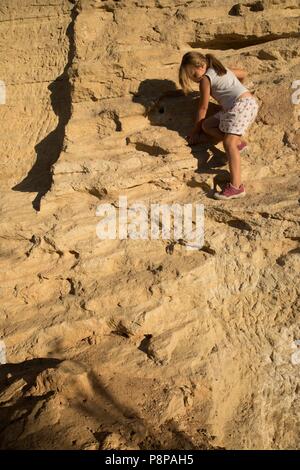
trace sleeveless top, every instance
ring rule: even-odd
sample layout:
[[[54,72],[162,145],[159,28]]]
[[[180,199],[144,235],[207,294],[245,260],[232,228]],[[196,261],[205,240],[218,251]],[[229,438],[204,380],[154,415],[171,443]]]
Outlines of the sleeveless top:
[[[233,72],[226,67],[227,73],[221,76],[217,75],[216,71],[211,67],[209,67],[205,74],[210,79],[211,87],[211,94],[214,99],[219,102],[223,109],[227,110],[233,106],[237,98],[244,92],[249,91],[238,79]]]

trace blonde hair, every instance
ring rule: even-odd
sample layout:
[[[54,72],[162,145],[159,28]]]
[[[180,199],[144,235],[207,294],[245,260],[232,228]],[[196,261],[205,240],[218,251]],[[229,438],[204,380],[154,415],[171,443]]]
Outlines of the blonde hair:
[[[182,88],[184,94],[186,95],[190,92],[194,91],[192,86],[192,82],[187,72],[187,66],[190,65],[197,66],[195,67],[206,65],[213,68],[219,76],[224,75],[228,72],[220,61],[212,54],[207,54],[203,55],[202,53],[196,51],[186,52],[182,58],[179,70],[179,82]]]

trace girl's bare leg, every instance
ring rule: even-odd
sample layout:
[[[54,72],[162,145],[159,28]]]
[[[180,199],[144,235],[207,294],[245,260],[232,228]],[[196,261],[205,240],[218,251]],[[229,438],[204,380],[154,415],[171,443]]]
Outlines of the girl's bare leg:
[[[219,143],[219,142],[223,141],[224,137],[225,134],[221,131],[220,131],[218,127],[211,127],[205,126],[203,130],[204,130],[205,134],[209,135],[215,144]]]
[[[209,141],[215,145],[222,141],[224,137],[224,133],[220,131],[218,127],[220,122],[219,118],[218,118],[214,115],[207,118],[202,121],[202,125],[203,135],[206,135],[209,139]]]
[[[211,127],[205,123],[205,120],[202,126],[204,132],[211,137],[214,143],[216,144],[222,141],[223,141],[225,134],[217,127]],[[245,142],[243,139],[238,136],[235,136],[238,138],[237,143],[237,145],[242,144],[240,143]]]
[[[231,134],[225,134],[223,142],[224,148],[226,152],[229,162],[230,176],[230,180],[231,184],[237,188],[241,185],[241,160],[240,153],[237,146],[239,142],[239,136]]]

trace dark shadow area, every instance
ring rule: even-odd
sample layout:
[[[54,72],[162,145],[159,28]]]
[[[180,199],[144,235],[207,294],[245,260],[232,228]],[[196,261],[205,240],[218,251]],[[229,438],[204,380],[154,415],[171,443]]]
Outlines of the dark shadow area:
[[[68,59],[62,74],[55,79],[48,87],[51,93],[50,99],[52,108],[58,119],[57,127],[35,146],[36,156],[36,161],[25,178],[11,189],[15,191],[28,192],[38,192],[32,203],[34,209],[39,212],[42,197],[48,192],[52,185],[52,174],[51,167],[58,159],[63,147],[63,143],[65,135],[65,129],[71,115],[71,84],[69,79],[68,72],[71,66],[76,53],[74,37],[74,24],[78,13],[76,4],[71,11],[71,21],[66,31],[69,43]]]
[[[251,225],[244,221],[243,220],[235,219],[236,220],[231,220],[227,222],[228,225],[234,228],[236,228],[242,231],[252,231],[252,229]]]
[[[215,34],[214,38],[208,41],[204,41],[200,39],[189,43],[190,47],[194,49],[202,48],[214,50],[228,50],[233,49],[238,50],[252,46],[263,44],[281,39],[290,38],[296,38],[300,37],[300,33],[296,32],[292,32],[288,33],[278,33],[280,34],[272,33],[267,34],[261,37],[257,37],[257,35],[251,35],[247,36],[236,33],[225,33]]]
[[[218,186],[222,189],[230,179],[229,171],[222,169],[227,163],[226,153],[217,148],[204,133],[201,135],[199,144],[190,146],[185,138],[194,126],[195,118],[199,96],[199,92],[195,91],[186,96],[183,94],[182,90],[177,88],[175,83],[170,80],[152,79],[148,79],[141,82],[138,91],[133,97],[133,101],[143,105],[145,109],[145,116],[147,116],[153,126],[162,126],[177,132],[186,141],[186,145],[190,147],[192,155],[197,159],[197,173],[203,173],[215,175],[213,190],[205,183],[203,188],[208,196],[212,196]],[[210,102],[207,117],[209,117],[221,109],[220,105]],[[197,182],[189,181],[191,186]],[[201,183],[197,183],[201,188]]]
[[[65,361],[54,358],[38,358],[15,364],[0,365],[0,449],[7,450],[28,449],[32,450],[41,449],[80,449],[85,446],[85,441],[77,440],[78,432],[78,423],[86,424],[88,429],[95,440],[98,450],[110,449],[119,450],[134,449],[138,450],[197,449],[219,449],[212,444],[214,437],[207,434],[205,428],[195,428],[191,430],[180,429],[178,422],[171,417],[162,423],[149,423],[145,417],[144,408],[137,404],[133,407],[128,404],[128,398],[134,389],[123,389],[123,400],[118,399],[107,381],[104,382],[101,375],[89,369],[82,363],[71,361],[71,365],[66,364],[62,370],[67,382],[58,382],[54,373],[44,377],[38,376],[48,369],[55,369]],[[58,421],[50,426],[51,421],[46,402],[57,394],[61,394],[61,400],[57,400],[57,414],[62,417],[67,405],[69,422]],[[35,420],[45,411],[44,426],[35,428]],[[150,394],[144,399],[146,407],[156,405]],[[68,404],[64,400],[64,383],[68,392]],[[70,384],[72,388],[72,399],[70,399]],[[69,413],[73,408],[73,414]]]
[[[19,436],[23,433],[24,421],[32,412],[37,403],[46,400],[56,392],[50,391],[43,395],[39,396],[26,396],[26,392],[34,385],[39,374],[49,368],[56,368],[61,361],[57,359],[41,358],[36,359],[28,360],[21,363],[0,365],[0,394],[1,398],[0,407],[0,449],[6,449],[6,444],[7,436],[5,435],[8,427],[14,424],[13,436],[13,440],[17,443]]]
[[[144,450],[157,449],[155,450],[178,449],[209,449],[214,448],[204,434],[197,438],[197,444],[193,443],[190,437],[183,431],[178,428],[178,424],[172,419],[167,421],[155,429],[150,426],[139,413],[130,407],[123,404],[114,397],[112,395],[104,385],[99,377],[93,372],[89,372],[88,376],[95,400],[89,404],[84,395],[79,389],[77,397],[80,404],[76,407],[81,414],[96,418],[100,425],[97,431],[93,433],[99,444],[99,450],[103,450],[108,448],[117,449],[113,445],[108,447],[106,440],[109,436],[118,434],[120,436],[121,444],[120,450],[125,450],[126,447]]]
[[[37,375],[41,373],[44,370],[51,367],[56,367],[61,361],[60,359],[52,358],[35,358],[30,360],[24,361],[20,363],[8,363],[0,366],[0,392],[3,392],[3,387],[7,387],[9,385],[15,380],[22,378],[28,383],[33,383]],[[6,377],[9,375],[9,378]]]

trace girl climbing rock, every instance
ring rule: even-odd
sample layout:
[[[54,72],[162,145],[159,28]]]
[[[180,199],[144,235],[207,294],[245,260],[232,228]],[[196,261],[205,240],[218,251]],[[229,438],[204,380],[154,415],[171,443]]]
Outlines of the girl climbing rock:
[[[201,93],[195,126],[187,138],[190,145],[199,143],[201,131],[210,136],[215,144],[222,141],[229,162],[230,176],[230,181],[221,193],[215,193],[214,198],[224,200],[243,197],[246,195],[245,188],[241,181],[241,175],[240,152],[246,148],[247,144],[241,137],[254,121],[257,115],[259,106],[257,100],[241,82],[247,74],[244,70],[227,68],[212,54],[204,55],[198,52],[193,51],[185,54],[182,59],[179,71],[179,81],[185,95],[192,90],[191,81],[199,83],[199,88]],[[222,109],[214,115],[205,119],[208,107],[210,95],[221,105]]]

